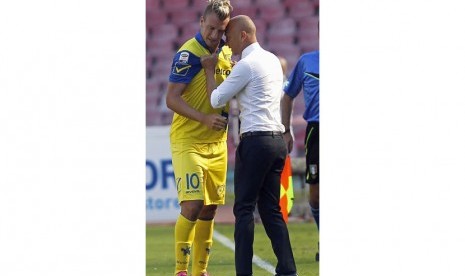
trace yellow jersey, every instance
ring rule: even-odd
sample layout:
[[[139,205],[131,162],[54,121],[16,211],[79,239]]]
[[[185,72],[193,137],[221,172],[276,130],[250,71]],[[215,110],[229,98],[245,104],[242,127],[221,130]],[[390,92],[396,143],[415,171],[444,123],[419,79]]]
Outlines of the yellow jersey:
[[[188,84],[182,95],[183,100],[191,107],[203,113],[207,114],[216,113],[224,116],[228,114],[229,108],[229,104],[222,108],[216,109],[212,108],[207,94],[206,85],[206,75],[199,58],[204,55],[211,55],[199,31],[195,37],[183,44],[176,54],[173,59],[169,81],[175,83],[184,83]],[[171,143],[205,143],[225,141],[227,137],[227,129],[220,131],[210,129],[201,123],[178,114],[174,113],[170,134]],[[215,77],[217,85],[221,84],[230,73],[232,68],[231,61],[232,50],[222,42],[220,44],[218,62],[215,71]]]

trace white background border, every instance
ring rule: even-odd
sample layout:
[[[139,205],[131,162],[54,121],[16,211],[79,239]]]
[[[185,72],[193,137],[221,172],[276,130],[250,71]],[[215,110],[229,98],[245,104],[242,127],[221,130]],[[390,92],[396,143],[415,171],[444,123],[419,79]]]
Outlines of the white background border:
[[[3,1],[0,5],[0,187],[0,275],[145,275],[145,199],[143,162],[145,155],[145,1],[56,1]],[[321,275],[463,275],[465,271],[462,258],[465,246],[464,199],[465,84],[463,80],[465,59],[463,28],[465,19],[457,1],[322,1],[320,7],[322,92],[321,99],[322,202],[321,209]]]

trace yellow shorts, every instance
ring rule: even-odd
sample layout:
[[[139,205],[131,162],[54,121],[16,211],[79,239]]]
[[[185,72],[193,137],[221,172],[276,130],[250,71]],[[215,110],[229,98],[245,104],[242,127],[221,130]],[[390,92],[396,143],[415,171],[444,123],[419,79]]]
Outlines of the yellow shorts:
[[[172,158],[172,162],[177,188],[179,202],[193,200],[204,200],[204,205],[216,205],[225,203],[226,173],[227,175],[227,146],[226,141],[222,142],[187,144],[171,144]]]

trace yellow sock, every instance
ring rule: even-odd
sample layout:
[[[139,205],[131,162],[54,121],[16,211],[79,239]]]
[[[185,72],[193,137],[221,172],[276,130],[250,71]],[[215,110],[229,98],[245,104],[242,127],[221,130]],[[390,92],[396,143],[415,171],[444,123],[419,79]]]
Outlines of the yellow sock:
[[[191,252],[191,248],[194,237],[195,231],[195,226],[196,222],[188,220],[183,216],[179,214],[175,227],[175,253],[176,261],[175,274],[181,271],[187,271],[189,263],[189,260]]]
[[[214,222],[213,220],[206,221],[202,220],[197,220],[195,228],[195,235],[193,245],[193,260],[192,264],[193,272],[192,276],[200,276],[201,272],[206,272],[207,267],[210,253],[210,249],[212,245],[213,228]]]

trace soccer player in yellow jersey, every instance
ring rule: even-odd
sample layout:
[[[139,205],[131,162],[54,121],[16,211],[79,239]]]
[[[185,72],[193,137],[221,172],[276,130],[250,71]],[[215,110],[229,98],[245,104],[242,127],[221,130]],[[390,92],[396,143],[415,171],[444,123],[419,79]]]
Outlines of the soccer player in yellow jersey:
[[[167,106],[175,112],[172,121],[170,136],[173,166],[181,210],[175,226],[175,253],[176,259],[175,276],[187,276],[189,261],[192,252],[192,276],[208,276],[207,268],[212,240],[214,219],[218,204],[224,204],[225,200],[226,175],[227,169],[227,122],[228,106],[217,109],[212,108],[206,90],[206,76],[200,61],[201,56],[219,53],[219,61],[215,71],[215,78],[218,85],[230,74],[232,66],[230,48],[224,45],[222,38],[229,20],[232,9],[229,0],[210,0],[200,19],[200,32],[181,46],[173,59],[166,100]]]

